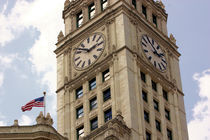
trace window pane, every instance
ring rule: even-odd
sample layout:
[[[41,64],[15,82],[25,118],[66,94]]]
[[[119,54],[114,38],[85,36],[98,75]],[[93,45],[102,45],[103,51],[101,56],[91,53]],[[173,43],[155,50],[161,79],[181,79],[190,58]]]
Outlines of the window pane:
[[[77,99],[83,96],[83,88],[81,87],[77,89],[76,90],[76,99]]]
[[[108,1],[106,0],[101,0],[101,10],[104,11],[107,7],[108,5]]]
[[[152,14],[153,19],[153,23],[157,26],[157,16],[153,15]]]
[[[151,134],[148,132],[146,132],[146,140],[151,140]]]
[[[112,110],[110,109],[104,112],[104,116],[105,122],[106,122],[112,119]]]
[[[166,109],[165,110],[165,116],[169,121],[170,119],[170,111]]]
[[[132,0],[132,3],[136,9],[136,0]]]
[[[92,19],[94,17],[95,13],[95,6],[93,2],[92,4],[90,4],[88,8],[89,12],[89,19]]]
[[[95,96],[94,98],[90,100],[90,110],[97,108],[97,98]]]
[[[163,90],[163,96],[166,101],[168,101],[168,95],[167,91]]]
[[[91,122],[91,130],[96,130],[94,129],[98,128],[98,119],[96,118],[92,120],[91,120],[90,124]]]
[[[96,78],[94,78],[90,81],[89,82],[89,90],[92,90],[96,88]]]
[[[154,100],[153,101],[155,110],[159,111],[159,105],[158,101]]]
[[[108,89],[103,92],[103,96],[104,102],[110,99],[111,98],[110,89],[111,88]]]
[[[149,123],[149,113],[145,111],[144,112],[144,117],[145,121]]]
[[[83,126],[77,129],[77,140],[79,140],[79,137],[84,137],[84,126]]]
[[[172,131],[168,129],[167,130],[167,134],[168,140],[172,140]]]
[[[147,93],[144,91],[142,91],[142,97],[145,102],[149,101],[148,100],[147,97]]]
[[[83,19],[83,15],[81,10],[77,15],[76,17],[77,19],[77,27],[80,27],[82,25]]]
[[[146,77],[145,73],[141,72],[140,75],[141,73],[141,80],[144,82],[146,82]]]
[[[152,82],[152,89],[156,91],[157,91],[157,83],[153,81]]]
[[[147,17],[146,7],[143,5],[142,6],[142,12],[145,17],[146,19]]]
[[[109,78],[110,80],[110,73],[108,68],[107,70],[102,73],[103,78],[102,76],[103,79],[103,82],[108,80]]]
[[[77,119],[83,117],[83,106],[82,106],[78,108],[77,108],[76,112],[77,114],[76,113]]]
[[[157,120],[155,120],[156,125],[156,129],[159,131],[161,131],[161,125],[159,121]]]

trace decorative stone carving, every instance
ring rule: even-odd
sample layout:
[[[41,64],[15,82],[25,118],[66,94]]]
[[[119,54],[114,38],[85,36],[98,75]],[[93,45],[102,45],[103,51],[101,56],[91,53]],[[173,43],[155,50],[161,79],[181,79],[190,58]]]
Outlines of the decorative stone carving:
[[[37,124],[46,124],[52,126],[53,124],[53,120],[50,115],[50,113],[47,113],[47,115],[48,116],[44,117],[42,110],[39,115],[36,119]]]
[[[57,38],[58,38],[58,42],[62,40],[64,37],[64,35],[62,31],[60,31],[60,32]]]
[[[19,126],[18,121],[19,120],[14,120],[14,122],[13,126]]]
[[[161,0],[160,1],[156,1],[157,5],[163,9],[165,10],[165,6],[162,2]]]
[[[65,9],[70,5],[70,1],[68,0],[66,0],[64,4],[64,9]]]
[[[176,44],[176,40],[174,36],[172,35],[174,34],[170,34],[170,40],[175,44]]]

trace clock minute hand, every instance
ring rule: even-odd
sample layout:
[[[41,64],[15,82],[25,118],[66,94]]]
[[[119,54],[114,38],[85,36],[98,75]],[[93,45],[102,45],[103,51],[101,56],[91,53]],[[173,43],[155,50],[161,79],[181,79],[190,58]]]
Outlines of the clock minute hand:
[[[98,47],[98,44],[96,44],[90,48],[89,47],[89,51],[93,50],[97,45]]]

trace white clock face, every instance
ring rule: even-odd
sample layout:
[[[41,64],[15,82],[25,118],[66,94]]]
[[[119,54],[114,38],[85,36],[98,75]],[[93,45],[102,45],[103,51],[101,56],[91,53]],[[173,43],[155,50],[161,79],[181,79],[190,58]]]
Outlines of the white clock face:
[[[78,69],[84,69],[88,67],[98,60],[102,53],[105,47],[105,38],[103,34],[99,33],[95,33],[93,34],[81,42],[80,44],[75,50],[73,59],[75,67]]]
[[[143,51],[148,59],[153,65],[154,67],[163,72],[164,71],[165,71],[167,67],[167,63],[166,60],[165,55],[162,50],[161,48],[153,39],[146,35],[143,35],[142,38],[141,43],[143,50]]]

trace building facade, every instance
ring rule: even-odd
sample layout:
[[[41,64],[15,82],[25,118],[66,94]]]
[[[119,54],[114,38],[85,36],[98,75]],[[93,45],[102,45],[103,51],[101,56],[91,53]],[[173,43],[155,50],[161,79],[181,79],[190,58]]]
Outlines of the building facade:
[[[57,123],[58,132],[71,140],[84,139],[91,139],[148,140],[188,140],[188,135],[182,88],[179,65],[179,60],[180,54],[177,49],[176,41],[172,34],[168,38],[167,25],[167,14],[161,1],[156,2],[152,0],[76,0],[72,1],[66,0],[64,6],[63,16],[65,27],[65,33],[60,32],[58,36],[57,48],[55,52],[57,56]]]

